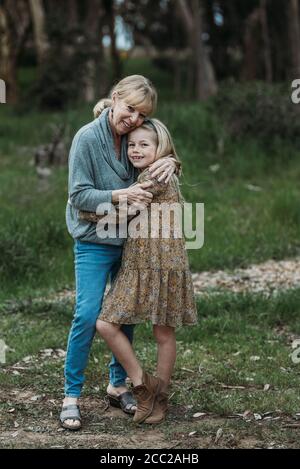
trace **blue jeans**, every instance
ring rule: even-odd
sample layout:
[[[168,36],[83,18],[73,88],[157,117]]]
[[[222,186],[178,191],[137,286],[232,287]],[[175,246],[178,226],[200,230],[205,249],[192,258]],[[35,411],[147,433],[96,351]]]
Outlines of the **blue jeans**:
[[[117,246],[83,242],[76,240],[74,245],[75,263],[76,289],[76,302],[75,313],[70,332],[68,342],[65,366],[65,395],[71,397],[79,397],[85,380],[84,375],[92,342],[95,332],[96,321],[99,315],[101,308],[106,285],[109,275],[112,281],[117,273],[121,264],[122,252],[123,247]],[[109,366],[110,372],[110,383],[116,387],[125,385],[125,380],[127,376],[126,372],[117,359],[113,356]],[[132,343],[133,338],[133,326],[129,325],[123,325],[122,330]]]

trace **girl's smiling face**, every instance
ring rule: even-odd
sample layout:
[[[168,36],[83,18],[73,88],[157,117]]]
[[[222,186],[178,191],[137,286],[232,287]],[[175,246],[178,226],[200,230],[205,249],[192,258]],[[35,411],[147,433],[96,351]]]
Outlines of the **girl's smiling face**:
[[[129,133],[128,138],[128,157],[133,166],[139,169],[143,170],[155,161],[157,149],[157,137],[155,131],[150,129],[146,129],[142,127],[143,128],[138,128],[132,132]]]

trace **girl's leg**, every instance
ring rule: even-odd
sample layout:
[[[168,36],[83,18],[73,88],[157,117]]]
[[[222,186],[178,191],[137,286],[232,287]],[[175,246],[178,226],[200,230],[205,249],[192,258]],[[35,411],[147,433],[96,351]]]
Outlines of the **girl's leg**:
[[[171,327],[167,326],[159,325],[153,325],[153,332],[156,339],[158,348],[157,351],[157,375],[164,383],[163,392],[167,392],[176,359],[176,342],[175,329]]]
[[[103,321],[101,319],[97,319],[96,328],[100,335],[105,341],[112,352],[121,364],[126,371],[128,376],[131,378],[134,387],[142,384],[143,371],[139,362],[133,350],[132,346],[130,342],[124,333],[120,328],[121,326]]]
[[[153,410],[156,398],[162,388],[162,383],[160,379],[152,376],[142,370],[141,366],[137,359],[130,342],[126,336],[121,330],[119,325],[106,322],[98,319],[96,324],[96,328],[99,333],[104,339],[109,347],[122,365],[131,379],[134,387],[133,390],[133,394],[137,401],[137,408],[133,420],[136,423],[141,423],[149,417]]]

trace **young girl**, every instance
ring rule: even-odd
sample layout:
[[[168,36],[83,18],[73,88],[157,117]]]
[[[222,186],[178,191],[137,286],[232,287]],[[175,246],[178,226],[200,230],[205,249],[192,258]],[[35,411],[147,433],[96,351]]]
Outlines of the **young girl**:
[[[165,419],[168,407],[168,388],[176,357],[176,348],[175,327],[183,325],[192,325],[197,323],[197,315],[191,275],[189,267],[184,238],[175,234],[174,217],[170,217],[170,234],[168,238],[162,237],[162,211],[159,212],[159,228],[151,226],[151,209],[145,210],[147,220],[146,237],[130,237],[130,231],[124,248],[121,267],[113,284],[102,305],[102,311],[97,321],[96,328],[125,369],[133,384],[133,393],[137,401],[137,408],[133,420],[137,423],[159,423]],[[132,164],[141,171],[138,179],[140,183],[151,179],[148,166],[161,157],[171,154],[178,159],[172,139],[166,127],[156,119],[150,119],[128,135],[128,156]],[[121,325],[142,323],[149,320],[152,322],[154,335],[158,345],[157,362],[157,378],[143,371],[128,339],[120,329]],[[168,183],[153,182],[153,187],[146,189],[154,194],[151,204],[165,204],[181,203],[182,199],[176,176],[172,176]],[[151,229],[156,228],[156,237],[151,237]]]

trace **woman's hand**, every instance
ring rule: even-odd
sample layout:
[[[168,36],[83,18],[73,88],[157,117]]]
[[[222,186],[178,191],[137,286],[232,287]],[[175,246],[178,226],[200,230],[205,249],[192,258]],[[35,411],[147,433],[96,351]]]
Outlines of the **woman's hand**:
[[[140,184],[139,183],[134,186],[127,189],[127,201],[129,205],[133,204],[137,205],[141,204],[142,206],[144,205],[148,206],[151,202],[153,198],[153,194],[152,193],[147,191],[146,189],[152,187],[153,185],[152,181],[148,181]]]
[[[157,178],[158,182],[163,182],[167,184],[172,176],[176,171],[177,167],[177,161],[172,155],[168,155],[168,156],[160,158],[151,165],[149,167],[149,171],[150,173],[152,178]]]
[[[132,205],[132,204],[144,206],[148,206],[151,202],[153,197],[152,193],[145,190],[153,186],[153,183],[149,181],[139,184],[139,183],[125,189],[117,190],[112,192],[112,203],[119,203],[119,197],[127,197],[127,204]]]

